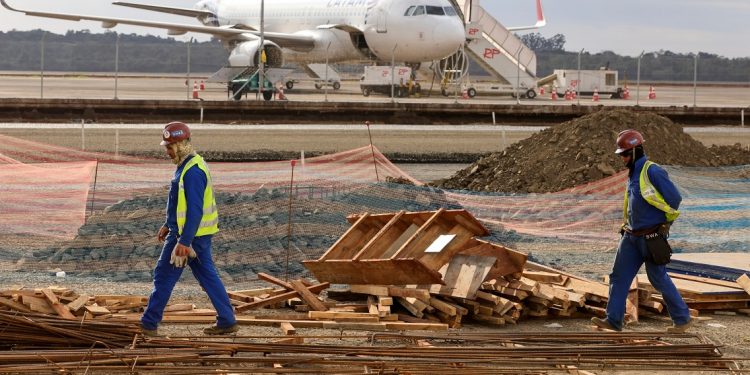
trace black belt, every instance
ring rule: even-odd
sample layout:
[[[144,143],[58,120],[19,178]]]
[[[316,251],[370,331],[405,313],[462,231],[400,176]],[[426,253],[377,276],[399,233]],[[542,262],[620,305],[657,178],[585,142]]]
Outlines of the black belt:
[[[643,236],[657,232],[660,226],[661,225],[657,225],[653,227],[635,231],[627,227],[623,228],[626,232],[634,236]]]

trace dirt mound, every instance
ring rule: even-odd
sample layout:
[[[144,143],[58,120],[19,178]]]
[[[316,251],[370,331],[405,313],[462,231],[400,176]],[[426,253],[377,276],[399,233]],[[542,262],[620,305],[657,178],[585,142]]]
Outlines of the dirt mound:
[[[625,169],[620,158],[614,154],[614,143],[620,131],[630,128],[640,131],[644,136],[644,145],[646,153],[652,161],[665,165],[696,166],[717,166],[750,164],[750,152],[738,146],[713,146],[708,148],[684,132],[681,126],[675,124],[665,117],[647,112],[636,112],[625,109],[605,110],[548,128],[508,147],[504,152],[495,153],[483,158],[440,183],[440,187],[452,189],[467,189],[476,191],[534,193],[553,192],[604,178]]]

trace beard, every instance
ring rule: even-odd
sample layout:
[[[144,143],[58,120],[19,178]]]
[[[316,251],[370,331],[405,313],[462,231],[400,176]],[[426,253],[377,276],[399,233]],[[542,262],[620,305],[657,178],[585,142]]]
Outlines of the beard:
[[[174,144],[173,148],[175,156],[171,159],[172,163],[179,166],[188,156],[195,154],[192,144],[187,140],[182,141]]]

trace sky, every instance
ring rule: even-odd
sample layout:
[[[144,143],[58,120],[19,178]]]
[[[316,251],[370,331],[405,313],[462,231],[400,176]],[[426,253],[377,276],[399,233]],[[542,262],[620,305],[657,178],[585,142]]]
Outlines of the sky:
[[[548,25],[538,30],[520,32],[538,32],[548,38],[561,33],[566,37],[565,50],[578,52],[581,48],[591,53],[612,51],[621,55],[636,56],[642,51],[650,52],[667,50],[678,53],[707,52],[731,58],[750,57],[750,0],[626,0],[616,1],[594,0],[542,0]],[[8,0],[10,5],[28,10],[145,19],[157,21],[198,23],[192,19],[111,5],[110,1],[58,0]],[[71,29],[77,30],[86,29],[96,33],[105,31],[97,23],[63,21],[27,16],[0,8],[0,31],[44,29],[57,33],[63,33]],[[535,24],[535,0],[484,0],[481,5],[499,21],[507,27]],[[132,0],[136,2],[191,8],[197,0]],[[119,32],[167,36],[164,31],[135,27],[119,26],[114,29]],[[194,35],[200,40],[208,40],[207,36]],[[189,34],[176,39],[186,40],[190,38]]]

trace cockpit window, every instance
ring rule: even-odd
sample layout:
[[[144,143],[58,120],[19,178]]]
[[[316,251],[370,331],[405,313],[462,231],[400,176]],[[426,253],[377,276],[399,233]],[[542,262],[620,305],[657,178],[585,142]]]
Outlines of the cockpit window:
[[[426,6],[426,13],[429,15],[445,15],[444,10],[442,7],[436,6]]]
[[[406,11],[404,14],[404,16],[411,16],[412,11],[417,7],[415,6],[410,6]]]
[[[451,16],[457,16],[457,13],[455,9],[451,6],[446,6],[445,8],[444,6],[445,13],[446,15]]]
[[[425,7],[423,6],[418,6],[413,13],[412,16],[422,15],[425,14]]]

